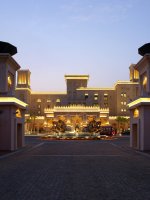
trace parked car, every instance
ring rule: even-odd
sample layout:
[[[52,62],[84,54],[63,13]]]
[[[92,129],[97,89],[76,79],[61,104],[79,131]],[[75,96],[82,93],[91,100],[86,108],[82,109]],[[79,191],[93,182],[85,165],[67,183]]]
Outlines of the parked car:
[[[122,131],[122,133],[120,134],[125,135],[130,135],[130,130],[129,129],[127,130]]]
[[[112,136],[115,135],[115,131],[112,126],[108,125],[109,126],[101,126],[100,135]]]

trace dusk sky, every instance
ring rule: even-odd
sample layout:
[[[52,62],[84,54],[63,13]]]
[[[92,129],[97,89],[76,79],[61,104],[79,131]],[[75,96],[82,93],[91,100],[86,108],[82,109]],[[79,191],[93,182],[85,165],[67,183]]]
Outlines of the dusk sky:
[[[18,52],[14,57],[23,69],[30,69],[31,73],[31,88],[35,91],[66,91],[66,86],[64,76],[66,74],[89,74],[90,78],[88,86],[101,88],[112,87],[119,80],[129,80],[129,67],[131,63],[137,63],[141,57],[138,53],[138,48],[144,44],[150,42],[150,0],[4,0],[0,0],[0,41],[4,41],[9,42],[17,47]]]

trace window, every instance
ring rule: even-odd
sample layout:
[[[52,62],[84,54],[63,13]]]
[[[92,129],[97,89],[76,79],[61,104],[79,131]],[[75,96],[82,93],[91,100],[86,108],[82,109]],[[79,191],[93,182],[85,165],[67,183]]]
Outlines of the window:
[[[94,97],[94,100],[98,100],[98,97]]]
[[[127,96],[126,93],[122,92],[121,95],[121,97],[126,97]]]
[[[121,102],[121,105],[126,105],[128,103],[124,102]]]
[[[108,101],[108,94],[106,93],[104,93],[104,101]]]
[[[41,99],[37,99],[37,102],[41,102]]]
[[[60,99],[56,99],[56,103],[62,102],[60,100]]]
[[[47,99],[47,102],[51,102],[51,100],[49,99]]]
[[[108,103],[104,103],[104,106],[107,107],[108,107]]]
[[[39,103],[38,108],[41,108],[41,105]]]
[[[85,93],[85,99],[89,98],[88,97],[88,93]]]

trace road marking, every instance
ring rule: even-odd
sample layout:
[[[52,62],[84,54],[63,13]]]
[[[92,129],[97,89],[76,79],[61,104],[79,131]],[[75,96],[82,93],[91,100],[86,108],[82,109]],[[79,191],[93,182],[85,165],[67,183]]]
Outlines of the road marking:
[[[66,155],[61,154],[59,155],[52,155],[54,154],[50,155],[51,154],[46,155],[42,154],[44,155],[40,154],[42,155],[38,154],[40,155],[32,155],[30,156],[37,157],[119,157],[123,155],[68,155],[70,154]]]
[[[28,152],[34,150],[34,149],[39,147],[43,145],[45,143],[43,142],[41,143],[40,143],[32,147],[25,152]]]

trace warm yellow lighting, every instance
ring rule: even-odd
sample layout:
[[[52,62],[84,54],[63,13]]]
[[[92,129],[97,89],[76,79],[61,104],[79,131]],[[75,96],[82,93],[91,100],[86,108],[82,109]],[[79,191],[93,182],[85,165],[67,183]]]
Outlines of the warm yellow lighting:
[[[60,103],[60,99],[57,99],[56,102],[59,103]]]
[[[118,85],[125,85],[123,84],[128,85],[138,85],[139,83],[138,82],[124,81],[117,81],[115,85],[114,83],[114,87],[116,87]]]
[[[46,114],[46,117],[49,118],[53,118],[54,116],[54,114]]]
[[[137,107],[138,106],[144,104],[146,105],[147,103],[149,106],[150,102],[150,98],[140,98],[128,104],[129,108],[131,108],[135,106]]]
[[[69,79],[73,80],[75,79],[84,80],[82,79],[88,80],[89,79],[89,75],[65,75],[65,79],[68,80]]]
[[[144,76],[143,81],[143,86],[145,86],[146,88],[147,82],[147,76]]]
[[[37,99],[37,102],[41,102],[41,99]]]
[[[79,87],[81,88],[77,88],[76,90],[81,91],[92,91],[95,90],[93,91],[106,90],[116,90],[113,88],[89,88]]]
[[[136,70],[134,70],[134,79],[139,79],[139,72]]]
[[[54,95],[52,94],[62,95],[66,95],[68,93],[64,92],[44,92],[38,91],[40,92],[36,91],[32,91],[31,94],[35,95],[46,94],[50,94]]]
[[[21,118],[22,117],[20,109],[17,109],[16,112],[16,116],[17,118]]]
[[[26,78],[26,74],[22,73],[20,73],[18,79],[18,84],[26,84],[27,82]]]
[[[22,101],[21,101],[18,99],[14,97],[0,97],[0,103],[13,103],[19,105],[23,107],[26,107],[28,105]]]
[[[139,110],[136,108],[134,111],[133,115],[135,119],[136,118],[139,117]]]
[[[8,76],[8,85],[11,86],[12,85],[12,81],[10,76]]]
[[[14,90],[18,90],[16,91],[21,90],[26,90],[30,92],[31,92],[31,89],[27,88],[17,88]]]

